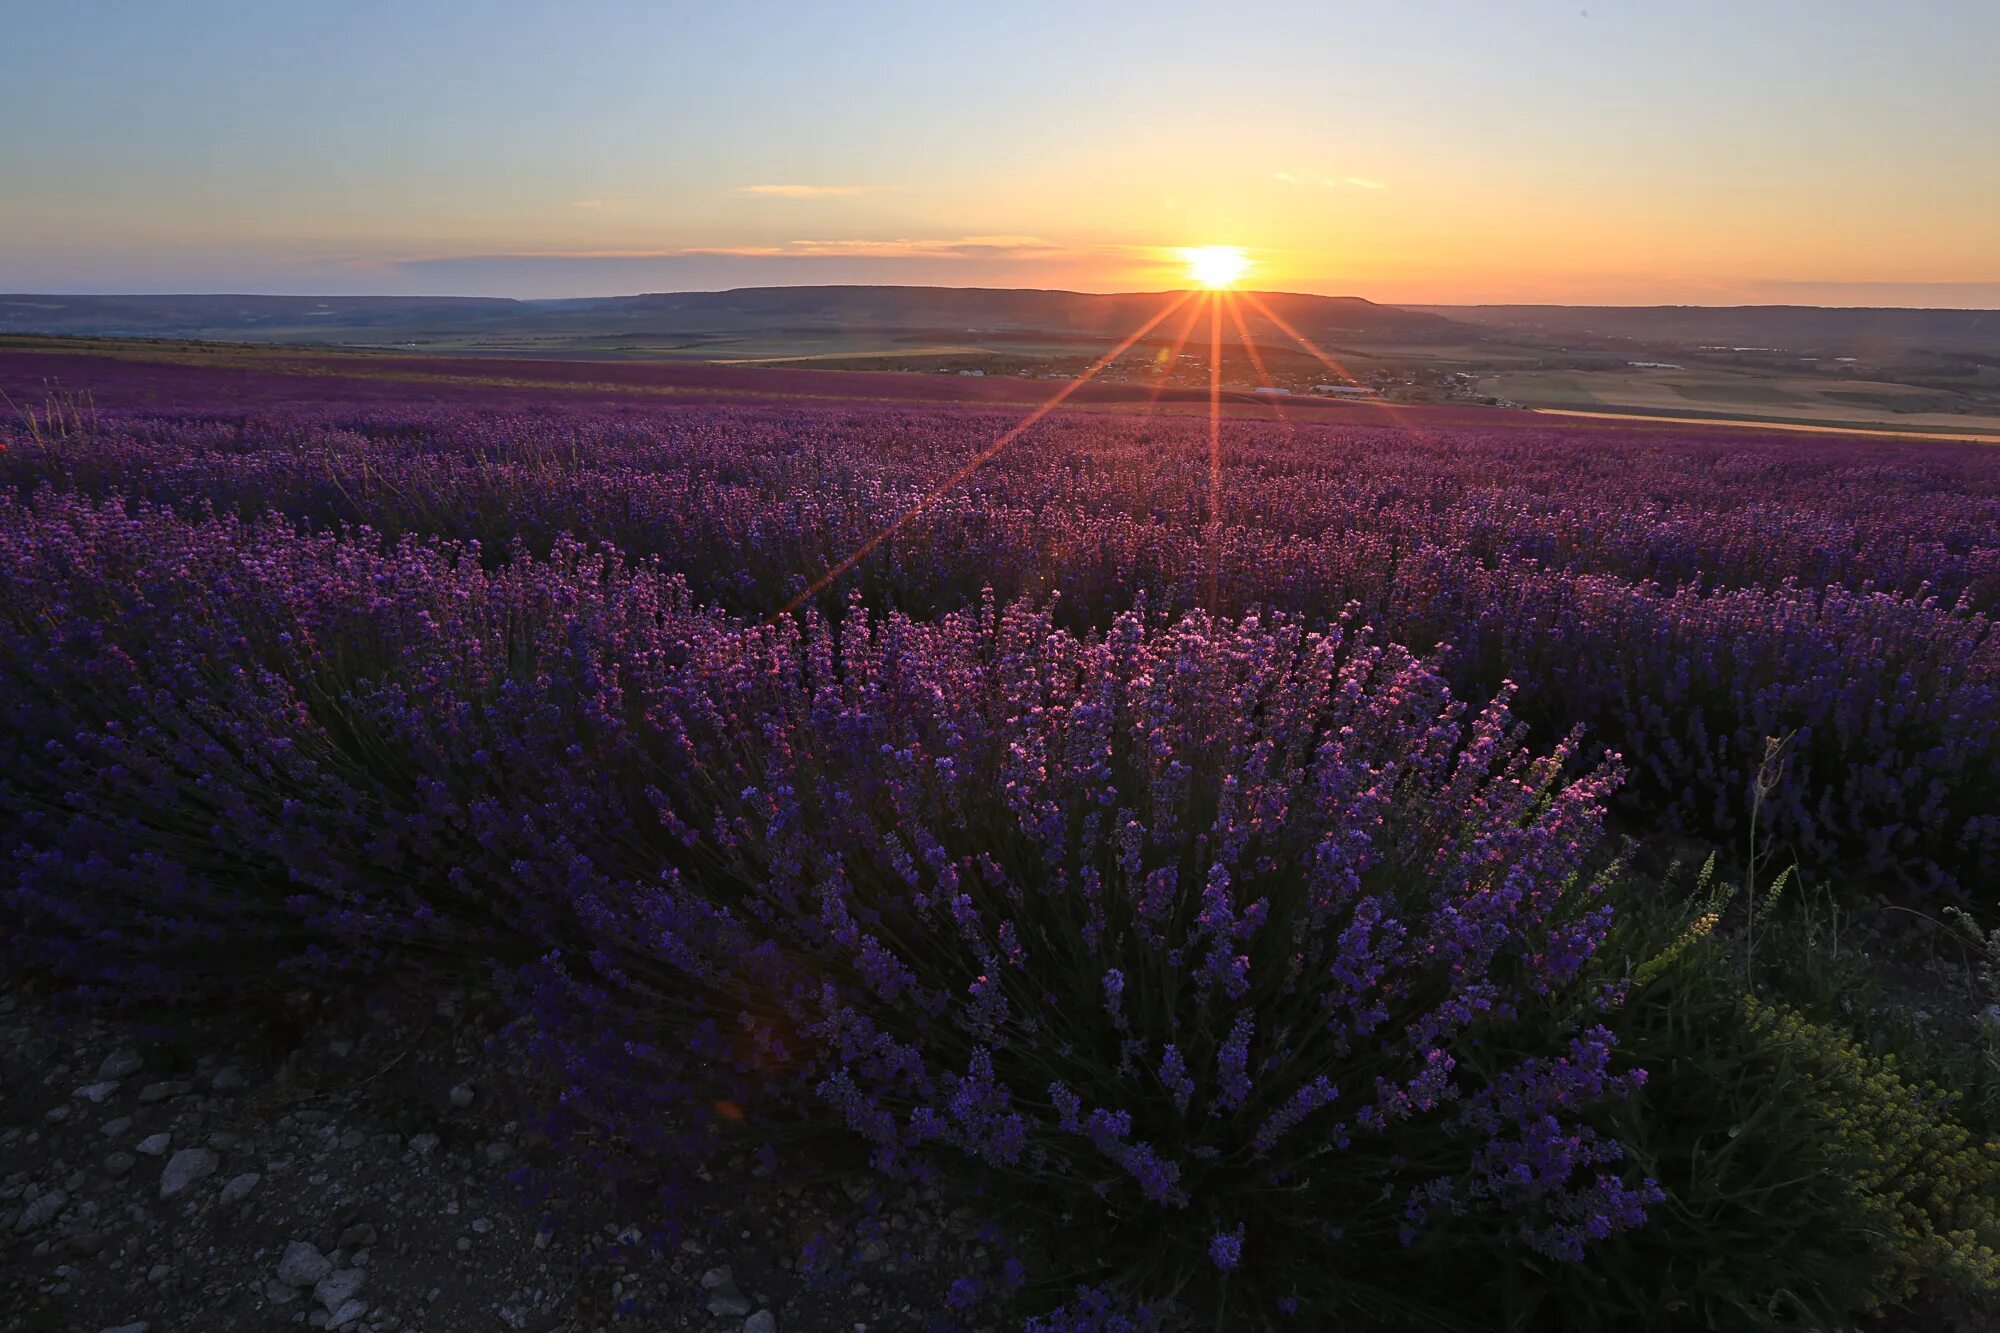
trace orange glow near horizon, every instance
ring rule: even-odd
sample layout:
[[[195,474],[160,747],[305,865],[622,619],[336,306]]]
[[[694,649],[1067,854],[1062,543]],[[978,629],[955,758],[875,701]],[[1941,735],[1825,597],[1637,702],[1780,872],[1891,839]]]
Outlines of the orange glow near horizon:
[[[1232,291],[1213,286],[1205,293],[1189,290],[1176,293],[1146,321],[964,463],[876,533],[786,603],[772,618],[773,623],[792,613],[845,575],[919,514],[955,488],[1185,306],[1190,310],[1169,348],[1159,357],[1148,407],[1156,406],[1160,391],[1206,302],[1209,326],[1209,390],[1206,421],[1205,590],[1211,606],[1219,585],[1219,540],[1223,525],[1224,474],[1221,437],[1223,381],[1223,310],[1226,302],[1238,339],[1263,386],[1272,387],[1271,375]],[[1340,378],[1356,384],[1355,376],[1298,331],[1255,292],[1241,294],[1265,318]],[[1383,403],[1389,423],[1421,437],[1423,433],[1403,413]],[[1271,404],[1289,434],[1293,425],[1273,396]]]

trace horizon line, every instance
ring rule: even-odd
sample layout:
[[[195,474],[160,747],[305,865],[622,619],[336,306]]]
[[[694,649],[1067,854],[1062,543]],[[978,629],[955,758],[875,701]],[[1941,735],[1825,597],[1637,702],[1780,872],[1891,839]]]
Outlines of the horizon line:
[[[347,302],[390,301],[454,301],[501,302],[525,305],[774,291],[857,291],[880,290],[1022,293],[1103,298],[1163,296],[1196,289],[1179,287],[1107,290],[1056,287],[934,283],[767,283],[725,287],[704,287],[605,294],[525,297],[444,292],[343,294],[312,291],[179,290],[169,291],[62,291],[30,290],[0,291],[0,300],[28,298],[79,300],[163,300],[185,298],[305,299]],[[1571,302],[1544,300],[1476,301],[1396,301],[1346,294],[1246,287],[1231,289],[1247,294],[1357,302],[1390,309],[1440,309],[1769,310],[1789,309],[1833,311],[1847,310],[2000,313],[2000,306],[1838,305],[1804,302]]]

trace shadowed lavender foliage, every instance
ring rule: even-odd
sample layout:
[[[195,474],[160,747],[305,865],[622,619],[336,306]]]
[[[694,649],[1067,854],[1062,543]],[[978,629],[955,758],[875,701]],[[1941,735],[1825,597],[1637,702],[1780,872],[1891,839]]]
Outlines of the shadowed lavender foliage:
[[[925,615],[972,606],[987,585],[1004,601],[1059,591],[1063,624],[1103,629],[1142,593],[1161,611],[1278,609],[1324,624],[1350,603],[1384,635],[1430,653],[1462,695],[1484,698],[1513,679],[1516,711],[1554,738],[1580,724],[1632,766],[1618,809],[1647,828],[1738,843],[1767,736],[1795,733],[1786,768],[1762,805],[1770,843],[1798,856],[1808,872],[1897,879],[1915,891],[1974,892],[2000,872],[2000,820],[1986,796],[2000,781],[2000,458],[1980,447],[1582,428],[1470,427],[1458,419],[1405,431],[1229,421],[1223,429],[1223,529],[1205,535],[1206,449],[1200,422],[1077,414],[1047,420],[900,531],[849,576],[871,606]],[[755,616],[770,612],[892,520],[1010,422],[989,412],[920,405],[702,406],[665,411],[621,403],[580,409],[555,396],[493,390],[496,410],[314,401],[237,413],[104,411],[90,435],[41,443],[17,435],[0,461],[0,482],[29,490],[46,480],[155,499],[191,515],[210,505],[254,517],[271,508],[313,524],[479,540],[487,564],[577,533],[682,572],[696,598]]]
[[[1093,1239],[1092,1254],[1044,1256],[1035,1274],[1057,1327],[1149,1326],[1130,1303],[1171,1294],[1197,1310],[1378,1316],[1433,1263],[1578,1258],[1658,1197],[1592,1124],[1639,1081],[1616,1062],[1587,966],[1604,933],[1602,824],[1608,802],[1655,829],[1735,833],[1771,735],[1797,732],[1763,802],[1773,838],[1813,864],[1964,892],[2000,865],[2000,634],[2000,464],[1975,450],[1573,431],[1224,426],[1224,525],[1205,531],[1206,445],[1201,422],[1055,416],[895,534],[814,611],[765,619],[1009,424],[993,414],[931,406],[568,408],[526,394],[502,411],[314,401],[239,413],[103,411],[55,434],[8,434],[0,461],[0,904],[18,959],[116,1001],[221,997],[418,963],[504,976],[526,1048],[563,1079],[554,1124],[586,1162],[601,1144],[691,1160],[717,1141],[715,1110],[836,1123],[892,1175],[953,1173]],[[968,1310],[1020,1286],[1015,1269],[956,1283],[949,1303]]]
[[[1504,698],[1469,714],[1430,665],[1343,622],[1317,632],[1290,618],[1122,613],[1103,634],[1075,634],[1027,603],[915,620],[898,615],[749,623],[697,607],[677,578],[569,543],[488,569],[470,545],[332,535],[50,493],[27,505],[0,498],[7,912],[39,964],[122,998],[259,988],[277,968],[308,973],[416,961],[518,967],[533,1043],[569,1076],[564,1111],[656,1151],[685,1151],[700,1138],[675,1111],[696,1102],[815,1109],[865,1139],[882,1171],[920,1176],[956,1165],[1092,1220],[1107,1269],[1143,1290],[1363,1290],[1386,1254],[1496,1239],[1564,1259],[1641,1218],[1652,1187],[1623,1179],[1617,1147],[1588,1128],[1590,1106],[1628,1093],[1579,974],[1609,923],[1593,874],[1612,769],[1572,774],[1573,743],[1531,756]]]
[[[673,712],[684,749],[656,797],[687,868],[658,893],[608,917],[595,961],[604,975],[662,997],[711,985],[726,1016],[699,1052],[751,1075],[810,1083],[820,1104],[869,1142],[880,1170],[923,1177],[942,1159],[965,1159],[1088,1224],[1107,1272],[1142,1273],[1138,1288],[1310,1289],[1322,1309],[1359,1303],[1385,1253],[1499,1237],[1563,1260],[1641,1219],[1654,1188],[1622,1179],[1619,1149],[1583,1123],[1591,1106],[1629,1093],[1580,974],[1610,923],[1593,875],[1611,769],[1565,777],[1573,746],[1531,757],[1502,699],[1469,716],[1429,665],[1342,626],[1316,634],[1287,619],[1119,616],[1104,635],[1073,636],[1042,610],[988,606],[927,622],[864,615],[756,632],[756,649],[706,661]],[[719,902],[758,939],[727,977],[687,949]]]

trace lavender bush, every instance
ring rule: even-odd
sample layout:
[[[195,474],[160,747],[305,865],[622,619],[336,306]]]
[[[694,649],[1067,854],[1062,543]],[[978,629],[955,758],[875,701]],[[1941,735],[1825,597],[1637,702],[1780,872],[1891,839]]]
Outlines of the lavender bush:
[[[861,615],[762,632],[670,705],[682,751],[654,795],[682,845],[672,882],[607,915],[591,962],[608,987],[671,998],[696,985],[713,995],[714,1022],[696,1052],[747,1077],[810,1085],[819,1104],[870,1143],[878,1169],[922,1177],[946,1162],[975,1166],[1092,1234],[1097,1272],[1141,1292],[1196,1292],[1219,1309],[1364,1309],[1427,1255],[1521,1246],[1561,1260],[1642,1219],[1654,1188],[1623,1178],[1620,1149],[1584,1122],[1592,1105],[1627,1095],[1641,1076],[1617,1073],[1582,970],[1610,923],[1593,874],[1612,769],[1567,774],[1572,747],[1530,756],[1502,698],[1469,716],[1429,665],[1344,626],[1313,634],[1288,619],[1120,616],[1103,636],[1065,633],[1045,610],[988,606],[929,623]],[[726,971],[689,945],[713,931],[718,903],[753,941]]]
[[[497,964],[519,976],[530,1039],[567,1071],[566,1110],[648,1148],[687,1150],[686,1106],[726,1099],[773,1114],[819,1113],[859,1135],[891,1174],[969,1170],[1099,1230],[1104,1268],[1074,1275],[1210,1302],[1364,1303],[1373,1276],[1447,1246],[1521,1246],[1564,1260],[1641,1218],[1652,1188],[1624,1177],[1618,1147],[1589,1128],[1590,1107],[1629,1094],[1581,970],[1609,924],[1596,873],[1610,767],[1574,772],[1574,742],[1532,755],[1503,698],[1468,714],[1432,666],[1343,622],[1317,632],[1290,618],[1124,613],[1102,634],[1074,634],[1028,603],[952,614],[747,622],[700,609],[675,577],[574,545],[488,569],[472,546],[297,530],[48,493],[30,505],[0,499],[7,913],[34,960],[105,994],[184,997],[374,966]]]

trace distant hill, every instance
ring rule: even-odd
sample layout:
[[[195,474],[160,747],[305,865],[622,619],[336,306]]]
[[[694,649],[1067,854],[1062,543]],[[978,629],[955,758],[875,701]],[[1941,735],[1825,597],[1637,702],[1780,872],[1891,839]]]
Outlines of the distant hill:
[[[1051,290],[898,286],[799,286],[567,299],[230,295],[100,296],[0,293],[0,333],[370,346],[574,354],[618,350],[725,354],[728,344],[749,338],[857,336],[905,344],[1030,341],[1038,335],[1080,343],[1122,337],[1155,313],[1171,292],[1098,294]],[[1259,292],[1258,298],[1296,329],[1322,344],[1468,344],[1519,341],[1686,348],[1774,349],[1795,354],[1889,359],[1920,352],[1979,359],[2000,356],[2000,311],[1749,306],[1614,307],[1541,305],[1389,306],[1354,297]],[[1256,340],[1282,346],[1285,337],[1247,299],[1237,304]]]
[[[1706,346],[1886,358],[1917,351],[2000,354],[2000,311],[1982,310],[1784,306],[1701,307],[1695,306],[1616,307],[1541,305],[1482,305],[1474,306],[1417,306],[1410,309],[1517,334],[1557,337],[1611,338],[1664,346]]]
[[[1172,293],[1094,294],[1041,290],[881,286],[816,286],[548,300],[435,297],[335,297],[228,295],[110,296],[0,294],[0,333],[375,345],[489,338],[546,339],[569,348],[594,339],[656,339],[779,333],[861,333],[946,338],[1043,333],[1100,338],[1120,337],[1144,323]],[[1443,342],[1477,336],[1480,332],[1440,315],[1384,306],[1360,298],[1270,293],[1260,298],[1292,326],[1314,339]],[[1277,332],[1245,301],[1241,311],[1259,337]]]

